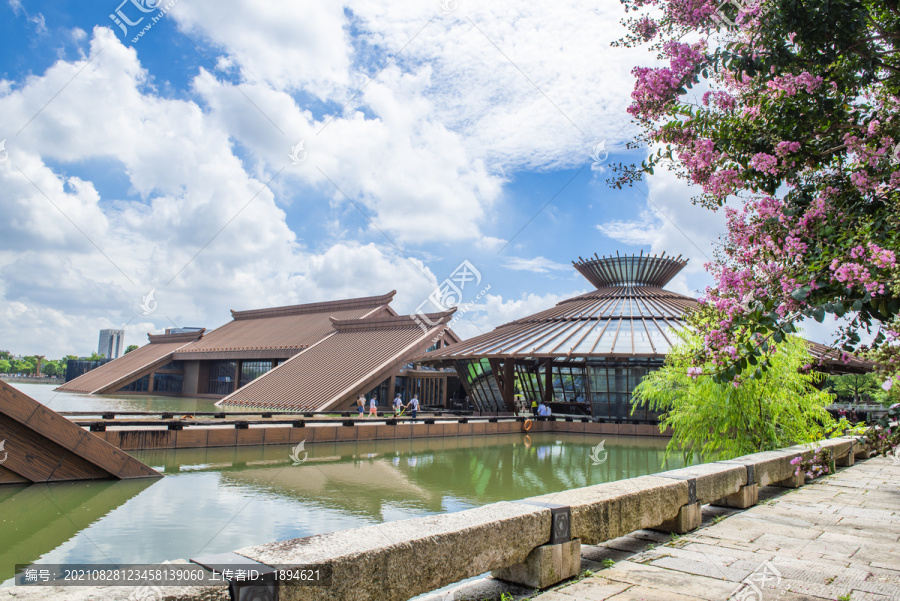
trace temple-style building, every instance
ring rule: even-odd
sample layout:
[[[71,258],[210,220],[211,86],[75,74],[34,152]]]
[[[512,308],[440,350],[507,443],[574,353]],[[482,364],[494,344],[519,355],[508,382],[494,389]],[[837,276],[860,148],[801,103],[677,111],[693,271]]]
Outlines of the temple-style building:
[[[500,326],[491,332],[430,352],[418,359],[421,364],[455,368],[476,407],[483,411],[514,411],[517,396],[546,401],[555,413],[580,414],[609,419],[655,419],[655,415],[642,408],[631,415],[633,389],[647,373],[662,366],[671,347],[679,342],[677,332],[685,328],[683,316],[699,303],[695,299],[663,288],[688,262],[680,257],[641,255],[594,257],[573,262],[574,267],[595,287],[593,291],[560,302],[554,307]],[[847,365],[828,355],[826,347],[809,342],[812,355],[824,358],[833,372],[858,372],[866,370],[865,362],[854,359]]]
[[[147,394],[213,398],[225,405],[308,411],[330,411],[351,408],[359,394],[377,394],[383,410],[397,392],[406,400],[417,393],[422,404],[451,407],[466,396],[452,370],[415,369],[410,361],[430,349],[460,340],[448,326],[453,310],[427,315],[427,321],[395,312],[390,304],[396,291],[380,296],[243,311],[232,311],[232,321],[210,332],[201,328],[148,336],[150,343],[64,384],[58,390],[89,394]]]

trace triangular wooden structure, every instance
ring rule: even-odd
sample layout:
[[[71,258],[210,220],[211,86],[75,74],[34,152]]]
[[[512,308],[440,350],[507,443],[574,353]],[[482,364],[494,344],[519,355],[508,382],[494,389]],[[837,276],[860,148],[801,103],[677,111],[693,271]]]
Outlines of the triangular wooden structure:
[[[120,479],[162,477],[159,473],[112,445],[101,439],[4,382],[0,382],[0,484],[83,480],[113,478]]]

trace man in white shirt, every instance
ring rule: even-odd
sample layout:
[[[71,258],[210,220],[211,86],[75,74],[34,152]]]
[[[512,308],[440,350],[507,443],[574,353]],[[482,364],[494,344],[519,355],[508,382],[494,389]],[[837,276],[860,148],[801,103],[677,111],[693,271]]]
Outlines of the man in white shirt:
[[[406,406],[407,408],[411,408],[411,415],[412,419],[416,419],[419,408],[419,402],[416,395],[414,394],[409,402]]]
[[[402,405],[401,395],[397,394],[393,402],[393,405],[395,417],[399,416],[401,412]]]

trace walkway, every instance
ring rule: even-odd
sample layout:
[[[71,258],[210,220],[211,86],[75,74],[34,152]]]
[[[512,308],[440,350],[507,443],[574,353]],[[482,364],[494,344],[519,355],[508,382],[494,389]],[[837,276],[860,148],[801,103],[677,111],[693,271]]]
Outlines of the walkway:
[[[885,601],[900,597],[900,460],[877,457],[782,495],[782,489],[761,489],[759,505],[733,515],[619,562],[575,583],[533,597],[534,601],[687,601],[691,600],[778,601],[820,600]],[[635,534],[594,547],[582,547],[583,558],[598,561],[625,555],[628,543],[635,543]]]

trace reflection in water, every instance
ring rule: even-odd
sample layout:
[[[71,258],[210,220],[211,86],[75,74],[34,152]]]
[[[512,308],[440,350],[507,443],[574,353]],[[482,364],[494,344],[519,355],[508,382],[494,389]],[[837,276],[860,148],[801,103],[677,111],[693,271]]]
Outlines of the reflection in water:
[[[15,563],[25,564],[33,561],[83,530],[151,485],[153,480],[139,479],[124,481],[95,481],[46,484],[0,486],[0,564],[0,582],[13,576]]]
[[[134,452],[135,457],[167,475],[111,500],[98,494],[97,482],[47,486],[59,508],[44,515],[68,514],[81,516],[69,530],[35,517],[17,522],[14,549],[3,549],[3,568],[8,575],[13,563],[34,560],[38,554],[45,563],[147,563],[230,551],[252,545],[430,514],[460,510],[502,500],[512,500],[641,475],[682,466],[678,461],[661,466],[666,439],[540,434],[318,444],[308,446],[308,460],[296,466],[290,457],[291,446],[167,450]],[[26,513],[33,500],[13,496],[1,497],[3,517]],[[591,450],[603,439],[609,459],[599,466],[592,463]],[[10,522],[1,519],[3,541]]]

